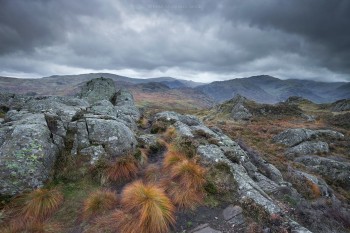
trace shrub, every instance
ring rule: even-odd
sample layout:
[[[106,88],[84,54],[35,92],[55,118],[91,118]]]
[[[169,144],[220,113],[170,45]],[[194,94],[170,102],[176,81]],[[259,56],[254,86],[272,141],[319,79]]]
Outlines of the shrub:
[[[156,233],[163,233],[168,232],[169,226],[175,222],[174,211],[175,209],[169,198],[165,194],[163,189],[153,184],[145,184],[140,181],[136,181],[126,186],[124,190],[123,190],[121,203],[124,211],[132,216],[131,220],[124,223],[123,225],[127,224],[128,225],[130,221],[135,223],[138,225],[134,227],[133,232]],[[128,232],[127,230],[122,232]]]
[[[63,195],[56,189],[50,189],[52,190],[44,189],[37,189],[23,196],[18,199],[20,204],[20,215],[24,220],[37,221],[42,221],[46,219],[54,213],[60,206],[63,202]]]
[[[111,191],[105,190],[97,190],[99,191],[92,192],[84,202],[83,211],[83,219],[87,219],[98,214],[101,214],[113,209],[117,203],[117,198],[115,193]]]
[[[126,157],[117,158],[115,162],[107,168],[106,176],[108,180],[115,181],[122,181],[129,180],[136,177],[139,168],[137,160],[132,156],[124,156]]]

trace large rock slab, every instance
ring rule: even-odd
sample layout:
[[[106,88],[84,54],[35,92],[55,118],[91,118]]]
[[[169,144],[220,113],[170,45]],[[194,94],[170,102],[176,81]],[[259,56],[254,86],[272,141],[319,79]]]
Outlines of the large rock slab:
[[[308,167],[311,170],[321,175],[328,180],[329,180],[335,184],[343,187],[348,190],[350,190],[350,163],[342,161],[342,162],[327,158],[317,156],[313,155],[314,156],[306,156],[300,157],[295,159],[296,162],[302,163]]]
[[[93,104],[99,101],[104,100],[112,101],[114,96],[116,92],[116,90],[114,82],[112,79],[106,78],[100,77],[102,78],[93,79],[89,81],[83,86],[79,95],[80,98],[82,98],[86,100],[91,104]]]
[[[58,147],[53,142],[50,136],[51,133],[47,125],[43,114],[33,114],[17,121],[4,124],[0,131],[0,195],[6,195],[10,196],[41,187],[51,178],[53,166],[59,153]]]
[[[333,139],[339,139],[344,137],[344,135],[336,131],[330,130],[314,130],[302,128],[297,128],[293,129],[288,129],[275,136],[273,139],[274,142],[286,145],[287,146],[294,146],[308,140],[315,139],[318,137],[325,137]]]
[[[108,155],[112,157],[116,157],[127,154],[135,149],[137,142],[132,131],[124,124],[120,122],[113,120],[109,120],[94,118],[87,118],[86,121],[88,132],[88,137],[92,144],[102,145]]]
[[[286,151],[286,154],[299,155],[306,155],[320,153],[329,153],[329,147],[327,143],[325,142],[317,141],[315,142],[311,141],[307,141],[302,143],[301,143],[291,148]]]

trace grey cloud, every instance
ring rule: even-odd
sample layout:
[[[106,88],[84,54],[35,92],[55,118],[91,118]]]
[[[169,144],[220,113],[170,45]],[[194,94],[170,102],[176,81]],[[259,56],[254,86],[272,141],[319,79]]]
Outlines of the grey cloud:
[[[232,0],[213,1],[209,0],[137,0],[105,1],[91,0],[87,1],[21,0],[0,0],[0,71],[10,73],[32,73],[41,76],[56,74],[55,72],[77,72],[85,70],[132,70],[141,75],[165,73],[168,75],[177,75],[194,78],[198,81],[202,75],[207,81],[209,73],[212,80],[232,78],[251,74],[269,74],[284,78],[305,78],[332,81],[336,78],[350,80],[350,31],[347,27],[350,23],[350,3],[346,0],[298,0],[292,1],[286,0],[246,1]]]

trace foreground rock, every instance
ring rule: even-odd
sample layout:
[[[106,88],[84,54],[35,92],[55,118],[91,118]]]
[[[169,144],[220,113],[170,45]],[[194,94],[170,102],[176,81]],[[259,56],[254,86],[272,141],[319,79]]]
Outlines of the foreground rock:
[[[270,173],[271,179],[259,172],[259,170],[251,161],[247,154],[237,143],[221,132],[221,130],[214,128],[209,128],[202,124],[199,120],[192,116],[185,116],[172,112],[163,112],[156,115],[153,123],[161,121],[165,121],[178,129],[177,133],[185,137],[189,137],[195,140],[199,137],[204,137],[208,142],[196,145],[197,149],[197,153],[201,158],[202,164],[209,167],[214,166],[226,167],[228,174],[225,176],[232,176],[234,180],[237,190],[233,191],[232,195],[238,194],[242,204],[252,202],[264,209],[269,214],[279,214],[284,212],[279,205],[267,192],[272,191],[272,187],[279,188],[284,182],[281,173],[273,165],[266,166]],[[244,219],[240,208],[231,206],[224,213],[226,219],[234,224],[240,225],[244,223]],[[301,226],[287,217],[287,222],[293,232],[311,232]],[[197,229],[193,232],[210,231],[214,231],[208,225],[201,229]],[[264,163],[263,160],[257,163]]]
[[[22,113],[13,121],[1,125],[0,132],[0,195],[10,196],[37,188],[42,187],[47,180],[51,177],[54,164],[59,153],[58,147],[54,143],[51,137],[50,138],[51,133],[47,125],[43,114],[36,114]]]
[[[68,156],[82,155],[93,164],[103,157],[109,159],[134,152],[137,142],[133,130],[140,115],[134,104],[132,95],[127,90],[123,90],[116,93],[113,80],[100,78],[90,81],[82,87],[81,99],[72,97],[29,97],[13,95],[5,95],[0,104],[6,107],[7,112],[3,121],[0,125],[0,195],[10,196],[41,187],[51,178],[54,172],[53,168],[59,155],[64,159]]]

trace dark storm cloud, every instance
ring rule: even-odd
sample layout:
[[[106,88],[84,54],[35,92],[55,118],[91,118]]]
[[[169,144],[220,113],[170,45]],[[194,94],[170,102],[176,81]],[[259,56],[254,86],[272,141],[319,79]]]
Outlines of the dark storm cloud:
[[[284,78],[303,78],[325,80],[350,80],[350,29],[350,2],[346,0],[277,0],[255,1],[225,0],[221,1],[201,0],[139,0],[105,1],[91,0],[87,1],[21,0],[0,0],[0,75],[11,74],[41,76],[56,74],[91,72],[106,70],[126,75],[147,76],[170,75],[204,81],[246,76],[265,73]]]

